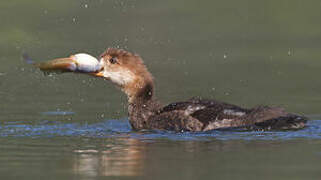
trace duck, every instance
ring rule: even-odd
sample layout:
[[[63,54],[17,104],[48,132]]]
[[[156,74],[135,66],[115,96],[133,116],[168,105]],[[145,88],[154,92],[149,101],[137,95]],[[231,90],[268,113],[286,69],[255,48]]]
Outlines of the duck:
[[[207,99],[196,97],[183,101],[176,102],[164,105],[156,98],[154,93],[155,87],[153,75],[148,70],[141,56],[137,54],[122,49],[114,48],[108,48],[100,55],[98,59],[86,54],[79,54],[73,55],[68,58],[61,58],[54,60],[49,63],[38,63],[36,66],[43,70],[59,70],[63,72],[72,72],[83,73],[102,78],[111,82],[127,95],[129,122],[133,130],[160,130],[180,132],[190,131],[191,132],[201,132],[215,130],[233,129],[250,130],[294,130],[306,127],[307,117],[298,114],[286,112],[282,107],[258,106],[251,108],[246,108],[212,99]]]

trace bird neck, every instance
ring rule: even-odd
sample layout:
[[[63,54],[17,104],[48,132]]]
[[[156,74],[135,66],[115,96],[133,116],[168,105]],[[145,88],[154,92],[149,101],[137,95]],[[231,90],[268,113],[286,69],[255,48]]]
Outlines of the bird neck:
[[[130,95],[128,95],[127,93],[129,102],[128,109],[129,117],[129,121],[133,128],[137,130],[140,129],[148,129],[150,117],[154,115],[161,107],[160,103],[156,100],[155,101],[154,92],[154,88],[152,81],[151,82],[147,82],[142,86],[134,93]]]

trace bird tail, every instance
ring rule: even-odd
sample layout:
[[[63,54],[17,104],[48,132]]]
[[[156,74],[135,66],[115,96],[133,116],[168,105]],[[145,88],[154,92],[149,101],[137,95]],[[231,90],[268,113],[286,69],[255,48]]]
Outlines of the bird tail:
[[[255,123],[256,126],[261,129],[276,130],[292,130],[301,129],[305,127],[306,125],[307,119],[306,117],[294,114],[289,114],[289,115],[267,120],[263,122],[257,123]]]
[[[251,127],[254,128],[266,130],[292,130],[304,128],[306,126],[307,118],[303,116],[296,114],[289,113],[285,111],[281,108],[275,107],[256,107],[252,112],[250,116],[252,116],[251,119],[255,120],[250,124],[254,125]]]
[[[258,117],[257,116],[256,122],[254,122],[255,126],[260,129],[275,130],[292,130],[304,128],[306,126],[307,118],[303,116],[295,114],[285,112],[282,108],[272,107],[261,107],[257,109],[257,111],[261,111],[261,113],[257,113],[262,115],[262,118]]]

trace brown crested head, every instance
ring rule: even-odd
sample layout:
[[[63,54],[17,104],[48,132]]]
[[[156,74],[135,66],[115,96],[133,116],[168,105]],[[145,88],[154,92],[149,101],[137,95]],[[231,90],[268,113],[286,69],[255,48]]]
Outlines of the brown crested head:
[[[122,49],[108,48],[105,52],[101,54],[100,58],[100,62],[103,68],[101,73],[104,78],[111,81],[122,89],[128,96],[130,101],[131,101],[137,98],[150,99],[153,94],[153,80],[152,76],[148,71],[146,67],[143,62],[142,58],[137,54],[131,53],[126,51]]]

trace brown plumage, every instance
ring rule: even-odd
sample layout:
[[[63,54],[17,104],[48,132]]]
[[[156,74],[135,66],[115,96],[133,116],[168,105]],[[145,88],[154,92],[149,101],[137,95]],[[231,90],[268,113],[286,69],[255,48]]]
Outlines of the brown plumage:
[[[257,107],[251,109],[243,108],[233,105],[213,100],[204,100],[196,98],[185,101],[170,104],[166,106],[162,106],[154,97],[154,85],[152,75],[149,73],[140,56],[120,49],[108,48],[100,57],[103,68],[98,74],[111,81],[122,89],[128,95],[128,105],[129,121],[134,130],[149,129],[154,129],[180,131],[206,131],[215,129],[230,128],[261,129],[269,130],[272,129],[296,129],[305,127],[306,118],[302,116],[285,112],[283,109],[279,108],[263,106]]]

